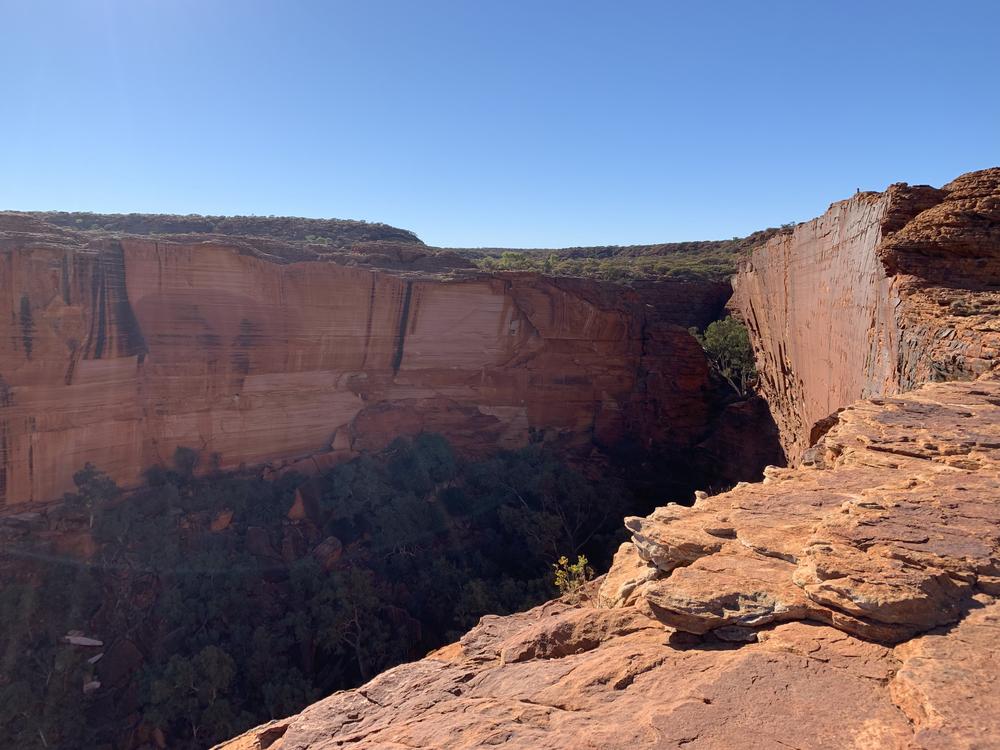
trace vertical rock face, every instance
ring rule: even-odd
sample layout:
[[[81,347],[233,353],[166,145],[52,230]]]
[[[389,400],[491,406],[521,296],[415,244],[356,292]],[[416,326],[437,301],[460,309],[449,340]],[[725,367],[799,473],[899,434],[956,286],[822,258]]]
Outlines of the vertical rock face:
[[[706,364],[686,326],[706,324],[723,306],[729,289],[719,284],[664,283],[627,291],[601,282],[547,279],[524,273],[497,277],[468,272],[450,275],[346,265],[320,260],[287,261],[246,241],[215,237],[169,241],[70,232],[32,218],[7,216],[0,245],[0,375],[0,505],[51,500],[72,488],[72,472],[91,461],[124,485],[136,482],[145,468],[169,460],[177,446],[193,447],[225,468],[263,463],[304,470],[386,444],[398,434],[440,430],[468,453],[524,444],[531,434],[573,448],[615,443],[628,435],[662,447],[689,447],[699,438],[706,422]],[[428,267],[420,245],[397,253],[394,264],[404,269]]]
[[[832,205],[825,215],[775,237],[753,253],[736,277],[733,305],[750,329],[762,378],[762,388],[778,424],[788,459],[794,463],[823,432],[827,416],[860,398],[896,394],[928,380],[972,379],[994,367],[1000,344],[1000,168],[964,175],[941,189],[896,184],[882,194],[864,193]]]

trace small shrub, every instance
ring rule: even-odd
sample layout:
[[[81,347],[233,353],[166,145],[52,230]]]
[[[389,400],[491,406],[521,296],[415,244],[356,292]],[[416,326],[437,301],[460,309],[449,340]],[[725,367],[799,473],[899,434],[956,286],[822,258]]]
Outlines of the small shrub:
[[[570,594],[579,590],[582,585],[594,577],[594,572],[585,556],[579,555],[576,563],[570,563],[566,556],[561,556],[557,563],[553,564],[554,574],[554,584],[562,595]]]

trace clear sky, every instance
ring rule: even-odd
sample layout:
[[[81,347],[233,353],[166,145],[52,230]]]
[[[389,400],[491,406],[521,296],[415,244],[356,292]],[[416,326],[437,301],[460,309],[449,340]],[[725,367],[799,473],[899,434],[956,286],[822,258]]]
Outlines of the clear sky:
[[[858,188],[880,190],[893,181],[940,184],[965,171],[1000,164],[1000,2],[851,0],[736,1],[442,0],[0,0],[0,208],[336,217],[382,221],[416,231],[424,241],[438,245],[532,247],[728,238],[771,225],[811,218]]]

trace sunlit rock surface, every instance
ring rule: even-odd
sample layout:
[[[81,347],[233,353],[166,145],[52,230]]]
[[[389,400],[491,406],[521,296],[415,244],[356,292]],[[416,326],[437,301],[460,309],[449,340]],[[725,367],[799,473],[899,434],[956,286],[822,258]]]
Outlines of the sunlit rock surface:
[[[190,234],[157,237],[70,230],[23,213],[0,215],[0,358],[0,505],[53,500],[72,487],[72,473],[90,461],[124,485],[135,484],[147,467],[169,461],[177,446],[195,448],[207,465],[228,469],[261,464],[309,472],[419,430],[441,431],[462,451],[476,453],[542,439],[571,449],[613,445],[627,436],[646,447],[687,448],[702,438],[708,416],[707,369],[701,350],[685,329],[716,317],[730,292],[724,284],[670,282],[641,284],[630,290],[596,281],[478,273],[455,255],[433,252],[400,230],[381,229],[390,239],[369,239],[379,225],[352,226],[347,249],[261,238]],[[122,217],[125,230],[195,232],[200,224],[136,223]],[[307,231],[272,222],[281,236]],[[231,231],[252,231],[255,220],[246,219]]]
[[[456,644],[387,672],[356,690],[336,693],[295,716],[260,727],[224,745],[229,750],[351,748],[674,748],[970,750],[1000,748],[1000,667],[995,653],[1000,624],[1000,386],[995,370],[1000,320],[1000,169],[964,175],[941,190],[895,186],[882,195],[861,194],[755,252],[738,279],[736,305],[749,324],[766,395],[795,468],[765,470],[765,480],[712,496],[702,493],[691,508],[668,504],[644,518],[625,519],[632,539],[621,547],[608,574],[576,596],[509,617],[487,617]]]
[[[777,422],[788,459],[794,464],[823,431],[825,417],[860,398],[897,394],[929,380],[970,380],[995,367],[1000,346],[1000,167],[964,175],[940,189],[923,186],[892,185],[885,193],[863,193],[832,205],[826,214],[777,236],[753,252],[736,277],[733,305],[752,331],[762,377],[761,387]]]

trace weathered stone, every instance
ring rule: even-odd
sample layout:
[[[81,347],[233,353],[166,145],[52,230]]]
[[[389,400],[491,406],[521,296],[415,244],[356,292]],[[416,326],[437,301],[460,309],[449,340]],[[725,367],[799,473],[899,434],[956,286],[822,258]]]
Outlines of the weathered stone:
[[[641,445],[687,450],[703,439],[709,411],[705,357],[686,327],[705,324],[718,314],[729,293],[727,284],[667,281],[626,287],[596,280],[547,278],[525,273],[491,275],[466,269],[457,275],[438,275],[441,257],[415,240],[370,255],[327,253],[265,237],[96,235],[64,229],[21,214],[0,214],[0,303],[9,314],[0,317],[0,422],[7,440],[0,472],[0,506],[52,500],[73,489],[72,474],[89,460],[125,487],[137,484],[146,468],[169,460],[178,446],[193,447],[222,470],[267,464],[275,476],[286,471],[315,472],[366,450],[381,449],[397,436],[435,430],[447,436],[462,453],[475,454],[527,444],[529,433],[544,434],[566,450],[590,451],[594,443],[610,446],[629,436]],[[450,255],[448,269],[469,265]],[[122,226],[147,226],[122,219]]]
[[[668,577],[648,583],[638,591],[638,599],[651,607],[655,616],[666,624],[684,631],[699,634],[725,627],[757,627],[776,622],[806,619],[810,605],[806,596],[792,581],[793,564],[777,559],[751,554],[739,554],[733,545],[729,554],[707,554],[686,567],[677,569]]]
[[[861,398],[895,395],[928,380],[970,380],[997,367],[1000,338],[1000,167],[967,174],[938,190],[924,186],[893,185],[884,193],[863,193],[832,205],[825,215],[779,235],[755,251],[735,279],[733,306],[750,328],[761,375],[761,387],[777,422],[788,459],[796,463],[829,426],[829,415]]]
[[[1000,382],[933,384],[896,399],[850,406],[821,440],[824,466],[770,471],[768,481],[700,499],[694,507],[666,506],[645,519],[628,520],[637,541],[622,546],[606,579],[589,585],[576,604],[562,599],[511,617],[487,616],[460,641],[417,662],[392,669],[359,689],[337,693],[296,716],[251,732],[224,747],[238,750],[270,731],[281,750],[343,747],[471,748],[500,743],[514,748],[721,748],[829,747],[919,749],[1000,747],[1000,693],[992,688],[1000,671],[992,655],[1000,629],[1000,607],[978,582],[994,585],[1000,553]],[[884,450],[914,437],[912,425],[899,415],[917,413],[930,439],[903,453]],[[962,468],[952,465],[956,454],[969,460]]]
[[[658,569],[641,558],[635,545],[630,543],[623,543],[616,553],[610,570],[601,583],[597,596],[600,604],[605,607],[624,606],[632,603],[634,590],[641,584],[657,576]]]
[[[566,610],[547,605],[543,610],[489,620],[487,633],[470,632],[471,639],[498,654],[513,641],[527,644],[535,634],[546,644],[552,630],[539,630],[546,622],[573,623],[573,631],[589,628],[595,639],[567,653],[543,651],[521,660],[433,657],[390,670],[358,690],[339,692],[289,719],[271,723],[223,745],[228,750],[251,748],[258,737],[280,735],[280,750],[316,750],[348,746],[363,748],[474,748],[500,744],[515,748],[753,748],[757,750],[786,746],[818,750],[831,747],[906,748],[913,734],[907,718],[894,706],[886,686],[897,664],[890,649],[855,639],[829,628],[792,623],[764,633],[768,638],[736,648],[678,648],[670,646],[660,624],[635,613],[631,621],[608,627],[607,612],[586,606]]]
[[[224,509],[215,513],[210,523],[210,531],[214,533],[220,532],[228,529],[231,524],[234,517],[234,512],[228,509]]]
[[[332,570],[340,559],[343,552],[343,545],[337,537],[331,536],[325,539],[312,550],[312,554],[315,558],[326,571]]]
[[[1000,604],[986,600],[976,602],[972,611],[954,628],[935,631],[900,646],[895,651],[902,664],[889,685],[892,698],[916,728],[915,747],[928,749],[949,748],[968,750],[1000,746],[1000,714],[997,710],[997,678],[1000,673],[1000,658],[996,647],[1000,634]]]
[[[827,455],[823,468],[773,471],[767,484],[745,486],[700,501],[693,507],[667,506],[645,519],[628,519],[637,555],[657,565],[658,576],[629,595],[645,601],[666,625],[699,634],[724,626],[754,626],[795,619],[820,621],[862,637],[893,642],[956,620],[974,592],[990,593],[1000,560],[1000,506],[994,501],[1000,489],[1000,381],[981,381],[974,384],[935,384],[878,404],[862,403],[846,409],[819,445]],[[922,432],[933,439],[921,439],[910,420],[918,413]],[[985,588],[977,588],[978,577],[986,575]],[[620,550],[619,559],[628,560],[628,553]]]

